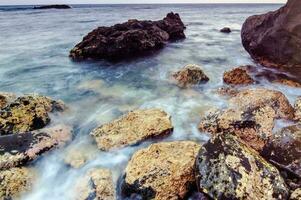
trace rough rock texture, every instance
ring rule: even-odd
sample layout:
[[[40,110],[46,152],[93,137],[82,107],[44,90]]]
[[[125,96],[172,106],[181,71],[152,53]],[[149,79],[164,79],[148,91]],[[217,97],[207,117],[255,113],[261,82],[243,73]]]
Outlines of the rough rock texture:
[[[79,168],[83,166],[90,160],[94,159],[97,155],[99,152],[99,150],[93,145],[87,144],[89,145],[77,145],[68,149],[65,154],[64,157],[64,162],[69,166],[73,168]]]
[[[200,131],[208,132],[215,134],[221,132],[234,132],[244,141],[257,150],[262,150],[268,136],[272,135],[272,130],[274,126],[274,120],[281,118],[291,120],[294,118],[294,110],[285,96],[280,92],[272,90],[262,89],[247,89],[239,92],[229,100],[230,104],[230,108],[223,110],[215,110],[210,112],[201,122],[199,126]]]
[[[0,110],[0,135],[4,135],[17,133],[31,131],[45,127],[50,121],[49,113],[59,111],[63,111],[65,108],[64,104],[60,101],[55,101],[47,97],[41,96],[23,96],[16,99],[12,102]]]
[[[113,183],[111,171],[106,169],[96,168],[98,169],[93,169],[89,170],[85,176],[79,179],[75,186],[77,195],[76,194],[75,200],[88,200],[86,199],[93,200],[114,200],[116,199],[115,194],[115,187]]]
[[[301,83],[290,79],[279,79],[274,81],[273,82],[273,83],[277,83],[285,85],[292,87],[301,88]]]
[[[102,150],[107,150],[111,149],[135,144],[147,139],[151,138],[160,137],[170,134],[172,132],[173,128],[170,117],[167,113],[159,109],[143,109],[130,112],[122,117],[111,122],[107,124],[105,124],[94,130],[91,133],[94,137],[98,146]]]
[[[0,92],[0,109],[2,109],[8,105],[10,103],[17,98],[15,94],[12,93]]]
[[[62,145],[71,140],[72,135],[71,128],[63,125],[58,125],[51,128],[47,128],[36,131],[28,132],[20,134],[15,134],[0,136],[0,170],[18,166],[26,164],[26,163],[35,159],[40,155],[45,152]]]
[[[231,29],[229,27],[225,27],[221,29],[220,32],[225,33],[231,33]]]
[[[282,177],[277,169],[262,158],[256,151],[244,144],[235,136],[230,133],[228,134],[219,134],[215,136],[200,149],[196,162],[196,176],[199,189],[214,199],[244,199],[248,200],[259,199],[287,199],[289,195],[289,191]]]
[[[162,48],[167,41],[186,38],[184,32],[185,27],[178,14],[170,13],[162,20],[156,21],[148,21],[130,20],[122,24],[117,24],[111,27],[100,27],[94,30],[84,37],[82,42],[78,44],[71,50],[70,55],[71,58],[79,60],[86,59],[101,59],[118,60],[136,56]]]
[[[127,166],[125,172],[125,179],[122,188],[123,193],[128,196],[134,193],[140,194],[145,199],[167,200],[168,199],[183,199],[187,193],[195,183],[194,168],[195,158],[200,147],[200,145],[191,141],[178,141],[176,142],[167,142],[152,144],[148,148],[137,151],[132,157]]]
[[[13,199],[18,199],[19,196],[24,192],[26,192],[30,190],[32,186],[35,176],[34,172],[31,169],[27,168],[10,168],[12,169],[4,170],[0,170],[0,199],[6,200]]]
[[[301,96],[299,96],[295,102],[294,106],[295,112],[295,119],[301,122]]]
[[[294,185],[298,185],[298,187],[301,187],[301,125],[294,125],[292,126],[286,127],[277,133],[273,134],[269,139],[267,143],[264,147],[261,155],[281,170],[286,172],[286,179],[292,179],[295,183],[289,184],[293,187],[297,187]],[[295,181],[294,179],[300,179]],[[288,181],[291,182],[293,181]]]
[[[300,200],[301,198],[301,188],[299,188],[294,191],[292,193],[290,197],[290,200]]]
[[[252,84],[255,82],[252,77],[248,74],[246,67],[242,66],[244,67],[238,67],[224,73],[223,77],[223,81],[227,84],[234,85],[245,85]]]
[[[72,6],[62,4],[58,4],[56,5],[47,5],[39,6],[35,6],[34,9],[70,9],[71,7]]]
[[[200,66],[192,64],[189,65],[187,65],[183,68],[177,72],[176,72],[172,75],[173,77],[176,81],[178,86],[184,88],[199,84],[204,83],[206,83],[210,80],[202,70]]]
[[[239,90],[238,90],[235,88],[231,86],[229,86],[223,87],[225,86],[218,88],[217,91],[218,94],[224,96],[228,96],[233,97],[238,94]]]
[[[252,58],[261,64],[268,67],[301,67],[301,23],[300,19],[301,11],[301,0],[288,0],[287,4],[283,7],[273,12],[269,12],[265,14],[252,16],[247,19],[243,25],[241,33],[242,41],[244,47],[248,51]]]

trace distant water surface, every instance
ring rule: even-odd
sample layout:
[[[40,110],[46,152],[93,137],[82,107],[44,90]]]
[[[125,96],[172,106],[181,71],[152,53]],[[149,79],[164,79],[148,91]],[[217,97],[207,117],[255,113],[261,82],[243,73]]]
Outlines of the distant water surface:
[[[122,174],[128,160],[135,151],[149,145],[151,141],[144,142],[139,145],[112,151],[106,153],[96,150],[96,146],[88,134],[91,130],[97,126],[110,121],[133,109],[157,107],[163,109],[171,115],[175,132],[164,141],[181,140],[194,140],[202,142],[208,140],[209,136],[197,130],[197,125],[201,118],[209,109],[225,107],[227,102],[216,93],[216,89],[223,86],[222,75],[224,71],[239,65],[254,64],[241,45],[240,30],[243,22],[248,16],[278,9],[282,5],[276,4],[190,4],[177,5],[73,5],[73,9],[61,10],[33,10],[31,6],[0,6],[0,91],[19,93],[37,93],[65,101],[70,106],[70,111],[61,118],[53,121],[65,122],[75,127],[74,140],[67,147],[49,153],[32,165],[38,170],[39,177],[32,192],[24,195],[23,199],[38,200],[51,200],[55,199],[72,200],[77,194],[73,187],[75,181],[88,170],[94,167],[102,167],[109,168],[113,171],[115,184]],[[93,61],[77,63],[73,62],[68,58],[69,50],[76,44],[81,41],[83,36],[98,26],[108,26],[135,18],[141,19],[160,20],[170,11],[179,13],[187,28],[186,32],[187,39],[170,44],[156,54],[151,56],[118,63],[110,63],[103,61]],[[192,90],[181,90],[170,82],[170,74],[189,63],[200,64],[211,80],[205,85],[200,86]],[[78,148],[95,154],[95,158],[91,160],[81,169],[71,169],[65,166],[63,160],[68,150],[73,148]],[[258,80],[262,86],[283,91],[292,103],[301,90],[278,85],[269,84],[264,80]],[[232,34],[223,34],[218,31],[226,25],[232,29]]]

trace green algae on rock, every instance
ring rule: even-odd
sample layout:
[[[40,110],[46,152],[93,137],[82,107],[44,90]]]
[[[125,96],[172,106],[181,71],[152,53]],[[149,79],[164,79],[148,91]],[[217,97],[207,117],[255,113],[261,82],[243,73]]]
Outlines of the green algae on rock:
[[[207,194],[214,199],[244,199],[248,200],[261,199],[288,199],[289,195],[289,191],[277,168],[267,162],[255,151],[242,142],[239,138],[230,133],[228,134],[221,134],[215,135],[212,139],[202,146],[196,160],[196,177],[199,190]]]
[[[117,148],[135,144],[150,138],[161,137],[169,134],[172,132],[173,128],[170,117],[167,113],[159,109],[143,109],[130,112],[122,117],[111,122],[103,125],[99,127],[92,131],[91,135],[93,135],[99,148],[102,150],[109,150],[113,148]]]
[[[31,95],[33,96],[23,96],[16,99],[10,103],[0,110],[0,135],[5,135],[31,131],[43,128],[50,123],[50,118],[49,113],[56,112],[62,112],[65,108],[64,104],[60,101],[56,101],[44,96]]]
[[[0,173],[0,199],[6,200],[11,199],[17,199],[23,193],[27,192],[31,189],[33,182],[35,178],[35,174],[33,170],[29,168],[10,168],[12,169],[5,170],[1,170]]]
[[[195,183],[194,168],[195,158],[200,147],[200,145],[191,141],[177,141],[175,142],[165,142],[153,144],[146,148],[138,151],[133,155],[126,168],[124,182],[122,186],[122,192],[127,196],[136,193],[142,196],[143,199],[167,200],[168,199],[183,199]]]

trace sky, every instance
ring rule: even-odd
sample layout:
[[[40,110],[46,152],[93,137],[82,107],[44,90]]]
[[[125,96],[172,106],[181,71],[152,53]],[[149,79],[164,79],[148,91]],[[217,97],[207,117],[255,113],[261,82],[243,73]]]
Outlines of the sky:
[[[28,5],[49,4],[105,4],[124,3],[176,3],[284,3],[287,1],[285,0],[141,0],[89,0],[0,0],[0,5],[23,5],[30,4]]]

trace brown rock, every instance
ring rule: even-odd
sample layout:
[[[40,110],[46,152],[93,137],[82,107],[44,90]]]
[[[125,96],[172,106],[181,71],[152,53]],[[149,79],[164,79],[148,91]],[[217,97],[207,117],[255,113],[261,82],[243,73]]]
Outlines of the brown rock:
[[[0,135],[15,134],[15,133],[26,132],[36,130],[44,127],[50,123],[49,113],[64,111],[65,107],[63,103],[59,101],[55,101],[47,97],[41,96],[23,96],[16,99],[5,107],[0,110]]]
[[[163,111],[159,109],[147,109],[143,110],[137,110],[130,112],[122,117],[111,122],[107,124],[105,124],[94,130],[91,133],[94,137],[98,146],[102,150],[108,150],[114,148],[122,147],[135,144],[150,138],[161,137],[169,134],[172,132],[173,128],[169,115]]]
[[[126,59],[130,57],[134,57],[144,53],[148,53],[161,48],[165,45],[166,42],[173,40],[186,38],[184,32],[185,27],[178,14],[170,13],[162,20],[156,21],[149,21],[129,20],[127,22],[109,27],[100,27],[94,30],[84,37],[82,41],[73,48],[70,53],[70,57],[74,59],[104,59],[115,60]]]
[[[301,87],[301,83],[298,82],[290,79],[279,79],[272,82],[277,83],[285,85],[292,87],[296,87],[299,88]]]
[[[248,51],[252,58],[261,64],[268,67],[295,67],[299,68],[301,65],[301,31],[300,27],[301,23],[300,19],[301,9],[300,10],[301,2],[298,0],[288,0],[286,5],[275,11],[266,13],[266,14],[252,16],[247,19],[243,25],[241,33],[242,41],[244,47]]]
[[[27,168],[10,168],[12,169],[5,170],[1,170],[0,173],[0,199],[6,200],[7,199],[18,199],[22,193],[29,191],[31,189],[35,176],[34,172],[31,169]]]
[[[13,134],[4,136],[0,136],[0,170],[18,166],[23,165],[31,161],[32,161],[45,152],[63,145],[67,142],[71,140],[72,135],[71,128],[63,125],[57,125],[57,126],[49,128],[42,129],[37,131],[28,132],[20,134]]]
[[[238,94],[239,91],[235,88],[231,86],[229,87],[222,87],[218,88],[217,93],[220,95],[224,96],[228,96],[232,97]]]
[[[195,158],[200,147],[197,143],[190,141],[178,141],[176,142],[164,142],[150,145],[148,148],[137,151],[132,157],[127,166],[125,172],[125,179],[122,188],[123,193],[128,196],[134,193],[141,195],[143,199],[154,199],[158,200],[177,199],[183,199],[195,183],[194,168]]]
[[[186,66],[179,71],[174,73],[173,76],[176,81],[178,86],[184,88],[199,84],[208,82],[209,80],[209,79],[205,74],[200,67],[201,66],[191,64]]]
[[[76,195],[75,200],[88,200],[86,199],[93,200],[114,200],[116,199],[115,192],[115,187],[113,183],[111,171],[106,169],[96,168],[97,169],[93,169],[89,170],[85,176],[79,179],[75,186],[76,192],[79,195]]]
[[[295,114],[295,120],[297,120],[301,122],[301,96],[299,96],[295,102],[294,106]]]
[[[235,85],[245,85],[252,84],[255,82],[248,73],[246,67],[238,67],[224,73],[223,78],[223,79],[226,84]]]
[[[292,193],[289,200],[300,200],[301,198],[301,188],[299,188],[294,191]]]
[[[16,95],[12,93],[1,92],[0,95],[0,109],[3,109],[5,107],[14,100],[16,99]]]

